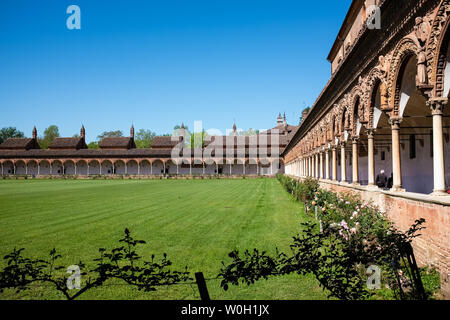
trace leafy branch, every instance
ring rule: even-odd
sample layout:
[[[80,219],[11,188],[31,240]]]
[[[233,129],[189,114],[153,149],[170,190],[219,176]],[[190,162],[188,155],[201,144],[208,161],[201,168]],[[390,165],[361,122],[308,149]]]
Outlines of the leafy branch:
[[[107,280],[118,279],[145,292],[155,291],[157,286],[175,284],[191,280],[187,267],[182,271],[174,271],[169,268],[172,264],[165,253],[160,261],[155,261],[155,255],[151,255],[151,261],[146,261],[136,252],[136,247],[141,244],[145,244],[145,241],[133,239],[129,230],[125,228],[125,237],[119,240],[123,245],[108,251],[104,248],[99,248],[99,257],[95,259],[96,266],[87,271],[80,272],[80,276],[87,277],[82,286],[74,293],[67,285],[70,275],[60,272],[67,268],[58,263],[62,256],[56,253],[55,249],[51,249],[48,261],[40,259],[31,259],[23,256],[24,249],[15,249],[4,257],[7,265],[0,273],[0,294],[6,289],[16,289],[17,293],[31,289],[32,283],[46,283],[51,285],[69,300],[75,299],[90,289],[101,287]],[[81,260],[78,265],[81,271],[87,267]]]

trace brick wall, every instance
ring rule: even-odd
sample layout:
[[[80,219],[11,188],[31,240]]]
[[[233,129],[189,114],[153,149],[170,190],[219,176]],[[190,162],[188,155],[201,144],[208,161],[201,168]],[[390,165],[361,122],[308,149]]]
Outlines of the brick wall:
[[[321,187],[325,189],[332,190],[336,192],[349,192],[359,194],[364,201],[371,202],[379,207],[381,211],[385,212],[398,228],[403,231],[407,230],[417,219],[424,218],[426,221],[425,225],[426,229],[422,230],[421,236],[413,242],[414,252],[417,261],[420,266],[429,266],[434,267],[441,273],[441,285],[443,293],[446,298],[450,298],[450,205],[433,202],[432,200],[416,199],[412,199],[405,196],[395,196],[381,192],[371,191],[325,182],[321,182]]]

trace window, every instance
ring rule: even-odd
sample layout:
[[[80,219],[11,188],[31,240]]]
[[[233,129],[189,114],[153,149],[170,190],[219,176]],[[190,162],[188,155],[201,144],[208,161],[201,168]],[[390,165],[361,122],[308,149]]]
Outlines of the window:
[[[410,135],[409,139],[410,149],[409,147],[410,154],[409,156],[411,160],[416,158],[416,136],[414,135]]]
[[[385,151],[381,151],[381,161],[385,161]]]

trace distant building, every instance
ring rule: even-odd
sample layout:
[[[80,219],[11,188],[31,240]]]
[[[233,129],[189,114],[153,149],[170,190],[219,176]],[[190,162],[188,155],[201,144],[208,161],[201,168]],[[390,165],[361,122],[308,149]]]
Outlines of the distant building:
[[[174,175],[274,175],[278,173],[284,173],[284,162],[279,156],[286,146],[298,127],[287,124],[286,117],[282,118],[281,113],[277,119],[277,126],[265,132],[251,136],[238,136],[236,130],[236,124],[232,136],[215,136],[207,138],[203,147],[199,149],[192,148],[189,143],[185,143],[183,135],[177,137],[165,136],[158,136],[153,139],[151,148],[143,149],[137,149],[134,139],[134,126],[130,127],[130,137],[112,137],[101,140],[99,144],[99,149],[88,149],[85,140],[85,130],[84,125],[80,131],[80,137],[72,138],[56,138],[50,144],[48,149],[41,149],[37,140],[37,129],[33,128],[33,137],[8,139],[0,146],[1,175],[32,175],[36,176],[65,175],[90,176],[95,175],[131,175],[135,176]],[[182,134],[184,130],[184,124],[181,129]]]

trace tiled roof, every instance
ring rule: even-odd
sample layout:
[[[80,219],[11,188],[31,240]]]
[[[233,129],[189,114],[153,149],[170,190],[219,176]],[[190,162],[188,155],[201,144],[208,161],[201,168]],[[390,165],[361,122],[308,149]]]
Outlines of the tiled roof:
[[[136,146],[133,138],[131,137],[107,137],[102,140],[99,144],[99,148],[104,149],[131,149],[136,148]]]
[[[0,145],[0,149],[7,150],[17,150],[24,149],[22,150],[36,149],[40,149],[40,147],[38,143],[35,139],[29,138],[9,138],[1,144]]]
[[[151,147],[160,149],[168,148],[170,149],[174,147],[180,142],[182,141],[182,137],[176,137],[179,139],[174,138],[171,136],[155,136],[151,144]]]
[[[84,138],[79,137],[76,137],[72,138],[55,138],[51,143],[49,146],[49,149],[87,149],[86,142],[85,144]]]

